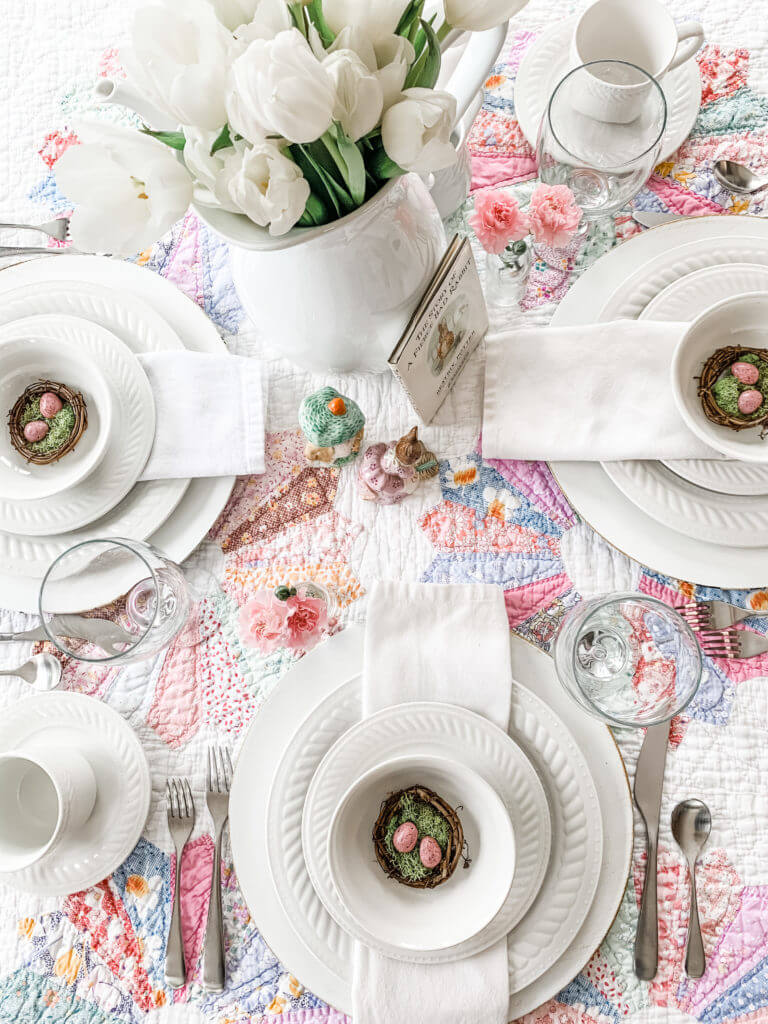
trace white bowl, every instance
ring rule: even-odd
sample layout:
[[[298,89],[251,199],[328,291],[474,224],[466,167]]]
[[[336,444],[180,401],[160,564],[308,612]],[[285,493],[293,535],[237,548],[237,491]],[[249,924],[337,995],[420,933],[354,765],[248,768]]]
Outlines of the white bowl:
[[[75,347],[60,340],[36,337],[31,329],[29,338],[0,340],[0,498],[17,500],[36,500],[58,494],[84,478],[96,468],[105,453],[111,428],[114,401],[107,382],[88,358]],[[88,424],[76,447],[56,462],[43,466],[28,462],[13,448],[7,425],[8,412],[26,387],[40,379],[48,379],[65,384],[82,393],[86,403]]]
[[[713,422],[706,417],[697,392],[699,375],[705,362],[717,349],[729,346],[741,346],[768,349],[768,292],[754,292],[726,299],[707,309],[692,322],[678,344],[672,361],[671,378],[673,393],[679,410],[688,427],[701,439],[719,452],[741,461],[768,463],[768,437],[761,439],[759,426],[738,432]]]
[[[486,926],[499,911],[511,887],[515,866],[515,843],[511,821],[502,800],[487,782],[464,765],[439,757],[399,757],[383,762],[357,779],[342,797],[331,822],[328,841],[329,866],[333,882],[344,905],[363,933],[404,950],[430,951],[448,948],[468,939]],[[387,877],[376,859],[371,833],[383,800],[394,791],[420,784],[433,790],[458,811],[472,864],[465,870],[461,861],[450,878],[433,889],[414,889]]]

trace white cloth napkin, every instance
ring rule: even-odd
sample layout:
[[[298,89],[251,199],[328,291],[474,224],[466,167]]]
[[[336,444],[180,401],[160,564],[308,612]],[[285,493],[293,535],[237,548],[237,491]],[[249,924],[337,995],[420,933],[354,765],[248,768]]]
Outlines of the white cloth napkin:
[[[522,328],[487,337],[482,449],[484,457],[501,459],[606,461],[632,459],[723,458],[689,431],[677,409],[671,387],[671,359],[686,324],[622,320],[613,322],[565,327]]]
[[[260,362],[237,356],[174,351],[143,353],[138,357],[152,387],[156,412],[156,429],[154,443],[140,480],[150,480],[259,474],[264,472],[264,414]]]
[[[367,716],[389,705],[408,701],[431,700],[459,704],[485,716],[506,730],[509,724],[511,693],[509,630],[502,588],[486,585],[447,585],[383,582],[375,584],[369,599],[364,647],[363,712]],[[434,965],[420,965],[390,960],[357,942],[354,955],[352,992],[354,1024],[386,1024],[407,1020],[409,1024],[506,1024],[509,995],[507,943],[504,938],[488,949],[461,961]]]

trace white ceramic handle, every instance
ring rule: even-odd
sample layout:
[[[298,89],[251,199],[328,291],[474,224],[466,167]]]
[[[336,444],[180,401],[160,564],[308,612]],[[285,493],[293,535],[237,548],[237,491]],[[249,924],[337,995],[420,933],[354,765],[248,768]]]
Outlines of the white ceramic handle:
[[[704,30],[701,24],[695,21],[687,21],[677,27],[678,45],[668,70],[674,69],[694,56],[705,40]]]
[[[501,52],[507,33],[508,21],[501,25],[482,32],[473,33],[444,89],[454,95],[457,101],[456,119],[453,128],[459,122],[475,97],[482,88]]]

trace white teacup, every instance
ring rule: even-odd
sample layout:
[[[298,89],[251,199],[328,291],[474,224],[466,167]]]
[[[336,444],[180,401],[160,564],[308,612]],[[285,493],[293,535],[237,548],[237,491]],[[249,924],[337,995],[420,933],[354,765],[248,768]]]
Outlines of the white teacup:
[[[641,69],[659,82],[667,72],[694,57],[704,40],[704,30],[699,22],[689,20],[677,26],[666,8],[657,0],[596,0],[578,19],[571,45],[571,63],[575,66],[606,60],[622,61]],[[648,80],[625,66],[613,80],[591,75],[589,80],[584,75],[584,84],[574,102],[579,111],[595,119],[617,123],[628,123],[639,116],[651,85]]]
[[[65,834],[79,828],[91,814],[96,799],[96,780],[91,766],[83,756],[74,750],[57,748],[45,749],[35,748],[0,754],[0,872],[11,872],[31,865],[52,849]]]

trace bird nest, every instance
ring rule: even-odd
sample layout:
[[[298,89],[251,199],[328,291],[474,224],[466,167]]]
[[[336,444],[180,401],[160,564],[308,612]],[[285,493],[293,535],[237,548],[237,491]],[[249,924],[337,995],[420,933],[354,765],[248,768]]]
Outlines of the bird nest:
[[[40,380],[28,386],[14,404],[8,415],[8,423],[10,436],[13,446],[26,461],[38,465],[48,465],[57,461],[74,448],[82,436],[88,424],[86,404],[82,394],[74,391],[66,385],[48,380]],[[28,405],[41,397],[46,392],[51,392],[57,395],[64,405],[69,404],[74,414],[74,424],[69,434],[59,446],[49,451],[43,452],[34,449],[33,444],[25,439],[23,418]]]
[[[405,885],[419,889],[434,888],[450,878],[456,868],[464,846],[464,835],[462,826],[456,811],[437,794],[424,786],[415,785],[390,794],[382,803],[379,815],[374,825],[372,835],[376,857],[383,871],[390,877]],[[436,813],[445,823],[443,842],[433,835],[443,851],[443,856],[439,864],[431,870],[424,869],[423,877],[408,877],[397,861],[397,854],[391,842],[392,825],[401,813],[403,805],[410,800],[413,805],[425,805]],[[430,832],[420,830],[419,839],[413,852],[418,859],[418,842]]]
[[[739,431],[758,426],[762,427],[761,436],[765,435],[768,422],[768,396],[759,384],[751,385],[764,394],[763,411],[757,415],[746,416],[741,414],[735,415],[730,414],[718,404],[714,389],[715,385],[735,362],[743,361],[745,355],[753,355],[768,364],[768,350],[739,346],[729,346],[716,350],[705,362],[699,379],[698,393],[704,412],[708,419],[717,424]]]

